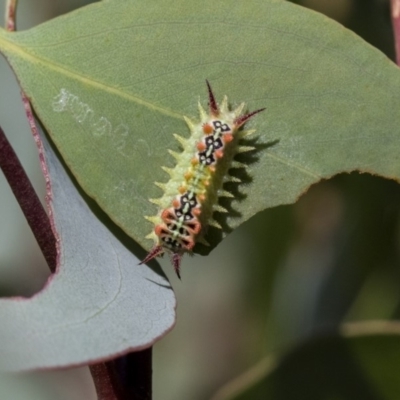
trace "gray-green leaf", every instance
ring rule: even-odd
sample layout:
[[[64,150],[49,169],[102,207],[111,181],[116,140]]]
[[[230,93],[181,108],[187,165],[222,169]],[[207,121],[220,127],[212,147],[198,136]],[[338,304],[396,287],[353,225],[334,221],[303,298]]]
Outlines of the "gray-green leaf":
[[[175,321],[175,296],[167,280],[146,266],[138,265],[139,261],[97,218],[82,199],[47,142],[42,135],[52,188],[52,216],[58,236],[59,254],[58,270],[49,279],[44,289],[32,298],[0,299],[0,370],[15,371],[55,368],[98,362],[129,352],[149,347],[171,329]]]

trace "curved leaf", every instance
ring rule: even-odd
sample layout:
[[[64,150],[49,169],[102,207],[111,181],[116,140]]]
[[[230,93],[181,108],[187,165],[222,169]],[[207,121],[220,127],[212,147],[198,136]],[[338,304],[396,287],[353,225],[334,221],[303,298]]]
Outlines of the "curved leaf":
[[[267,111],[257,116],[249,125],[258,131],[258,150],[246,171],[252,183],[238,188],[243,193],[232,202],[233,212],[227,219],[228,225],[233,228],[265,208],[293,202],[313,183],[343,171],[360,170],[396,179],[400,176],[399,143],[400,75],[396,66],[381,53],[338,24],[319,14],[280,0],[220,1],[179,0],[171,2],[123,1],[110,0],[94,4],[24,32],[10,33],[0,30],[0,49],[8,59],[35,108],[67,163],[86,192],[93,197],[118,225],[147,249],[151,244],[145,238],[152,225],[142,217],[156,213],[155,206],[148,202],[149,198],[160,197],[160,190],[152,184],[156,181],[165,182],[167,177],[160,167],[174,165],[166,149],[180,149],[171,134],[189,135],[182,116],[197,118],[197,98],[206,104],[205,78],[210,81],[219,100],[226,94],[234,105],[244,100],[250,110],[267,106]]]
[[[30,299],[18,298],[0,299],[0,370],[15,371],[60,367],[97,362],[150,346],[171,329],[175,321],[175,296],[167,280],[147,267],[138,265],[139,261],[98,219],[83,200],[72,183],[43,135],[44,153],[52,186],[51,214],[58,237],[59,257],[57,271],[50,278],[43,290]]]

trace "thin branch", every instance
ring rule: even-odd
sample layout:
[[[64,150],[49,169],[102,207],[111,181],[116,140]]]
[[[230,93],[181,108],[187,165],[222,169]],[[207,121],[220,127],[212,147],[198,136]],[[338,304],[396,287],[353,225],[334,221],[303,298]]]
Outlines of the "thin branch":
[[[15,26],[16,16],[15,14],[18,0],[8,0],[6,1],[5,16],[5,27],[7,31],[15,31]]]
[[[106,363],[101,363],[90,366],[90,370],[94,383],[96,390],[97,395],[99,400],[119,400],[117,396],[115,395],[113,386],[111,381],[109,372]]]
[[[1,128],[0,129],[0,168],[3,172],[21,208],[32,231],[45,258],[51,270],[54,271],[56,264],[56,241],[52,231],[49,219],[34,189],[19,160]]]
[[[396,58],[397,65],[400,66],[400,0],[391,0],[391,16],[395,42]]]
[[[152,347],[138,352],[134,352],[111,361],[90,366],[90,370],[92,375],[98,396],[98,400],[152,400]]]
[[[109,362],[105,363],[114,390],[118,397],[118,400],[152,400],[152,347],[138,352],[134,352],[118,358]]]

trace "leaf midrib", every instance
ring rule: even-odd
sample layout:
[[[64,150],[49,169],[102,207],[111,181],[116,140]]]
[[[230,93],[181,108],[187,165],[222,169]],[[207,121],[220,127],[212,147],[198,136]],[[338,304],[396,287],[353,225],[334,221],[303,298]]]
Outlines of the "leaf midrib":
[[[0,50],[12,64],[11,57],[13,55],[27,61],[32,64],[41,64],[46,68],[57,72],[67,77],[72,78],[94,88],[103,90],[109,93],[131,101],[139,105],[167,116],[181,120],[183,120],[183,116],[180,114],[166,108],[155,105],[152,103],[139,97],[122,91],[116,88],[77,72],[66,68],[55,62],[43,57],[40,57],[31,53],[25,48],[7,40],[4,36],[4,30],[0,30]]]
[[[132,95],[99,81],[97,81],[87,76],[64,67],[59,64],[44,57],[41,57],[31,53],[25,48],[6,39],[5,34],[8,34],[4,29],[0,28],[0,50],[7,58],[7,52],[12,55],[24,59],[32,64],[41,64],[46,68],[57,72],[63,75],[81,82],[94,88],[103,90],[109,93],[128,100],[154,111],[158,112],[169,117],[175,118],[180,120],[184,120],[183,115],[166,108],[158,106],[137,96]],[[275,154],[268,153],[267,156],[270,157],[283,164],[298,171],[314,178],[320,179],[322,177],[317,173],[303,166],[289,161]]]

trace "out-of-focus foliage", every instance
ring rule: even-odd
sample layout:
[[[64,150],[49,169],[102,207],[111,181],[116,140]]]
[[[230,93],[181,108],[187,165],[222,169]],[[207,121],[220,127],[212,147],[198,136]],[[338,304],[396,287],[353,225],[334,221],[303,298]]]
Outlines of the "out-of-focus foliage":
[[[263,340],[258,343],[258,349],[263,349],[265,355],[275,353],[274,359],[280,366],[269,375],[267,380],[270,384],[280,374],[279,381],[291,385],[284,369],[297,370],[299,379],[304,378],[308,371],[314,380],[335,379],[342,385],[342,393],[354,389],[352,382],[340,381],[340,371],[330,371],[330,376],[324,375],[327,366],[322,362],[314,364],[319,373],[316,377],[306,365],[294,367],[287,362],[302,349],[304,339],[312,347],[319,334],[334,332],[346,321],[395,320],[399,317],[399,246],[400,188],[396,182],[362,174],[355,173],[348,175],[341,175],[313,187],[292,207],[283,207],[266,212],[263,217],[246,226],[248,235],[258,244],[259,256],[268,260],[268,268],[255,261],[245,298],[251,299],[248,310],[254,315],[260,315],[265,324]],[[327,0],[305,0],[296,2],[308,5],[321,12],[326,12],[394,59],[394,49],[388,1],[374,0],[350,0],[334,2]],[[391,328],[378,323],[378,329],[372,330],[370,340],[361,339],[356,362],[366,386],[368,396],[378,397],[364,397],[360,392],[352,398],[398,398],[398,392],[393,377],[399,367],[396,357],[391,357],[391,351],[395,355],[398,342],[396,335],[387,338],[385,332]],[[261,388],[262,384],[240,395],[240,399],[266,398],[266,393],[260,392],[265,397],[257,397],[256,392]],[[301,398],[302,391],[290,397],[282,390],[270,398],[295,399]],[[314,355],[323,358],[331,352],[329,344],[326,349],[316,346]],[[234,387],[238,391],[245,374],[225,387],[230,391]],[[259,364],[264,370],[273,368],[269,362]],[[250,368],[247,373],[260,372],[256,363],[254,369]],[[318,398],[324,398],[315,382]],[[338,391],[335,396],[326,398],[345,398]],[[261,237],[266,237],[268,246],[262,243]],[[357,343],[358,339],[352,338],[350,343]],[[384,367],[386,357],[390,362]],[[225,389],[218,393],[223,396]]]
[[[393,323],[391,327],[397,333],[390,335],[390,326],[381,326],[378,330],[387,331],[387,334],[380,334],[367,335],[368,327],[364,332],[361,323],[361,331],[353,337],[346,337],[336,333],[315,336],[298,346],[279,360],[267,359],[260,363],[257,367],[222,390],[211,400],[261,400],[266,399],[289,400],[311,400],[332,399],[351,400],[355,399],[372,400],[384,399],[391,400],[397,400],[400,390],[400,383],[398,379],[398,368],[400,352],[399,341],[399,325]],[[249,385],[249,389],[243,392],[239,389]],[[373,324],[368,328],[374,330]]]

